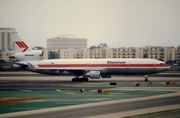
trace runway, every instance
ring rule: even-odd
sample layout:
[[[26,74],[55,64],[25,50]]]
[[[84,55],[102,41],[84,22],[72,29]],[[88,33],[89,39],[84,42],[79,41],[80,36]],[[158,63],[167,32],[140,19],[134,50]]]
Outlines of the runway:
[[[54,76],[56,77],[0,77],[0,91],[8,91],[27,90],[36,91],[41,90],[39,91],[56,90],[70,90],[68,91],[81,89],[83,88],[87,90],[91,90],[104,88],[108,88],[111,90],[118,90],[123,91],[121,90],[130,91],[143,91],[147,90],[149,92],[145,93],[148,94],[154,91],[160,91],[164,92],[168,91],[172,92],[173,91],[175,92],[170,94],[170,93],[162,95],[156,95],[145,97],[146,96],[135,98],[130,98],[116,100],[119,98],[114,99],[114,100],[95,103],[91,103],[79,105],[68,106],[64,107],[60,107],[38,110],[34,110],[22,112],[4,114],[0,115],[0,117],[26,118],[34,117],[37,118],[47,118],[51,117],[55,118],[64,117],[78,118],[83,117],[98,117],[102,116],[103,118],[107,117],[108,118],[109,114],[113,114],[124,113],[129,113],[133,111],[139,110],[140,111],[153,108],[161,107],[165,108],[170,105],[170,106],[177,105],[176,108],[180,108],[180,99],[179,101],[180,95],[180,78],[176,77],[150,77],[149,80],[153,83],[144,82],[144,77],[114,77],[110,79],[91,80],[88,82],[71,82],[71,77],[60,77]],[[168,81],[173,81],[177,84],[167,85],[166,82]],[[116,117],[118,118],[122,116],[126,116],[127,114],[120,115],[114,116],[112,118]],[[116,82],[118,85],[110,85],[111,82]],[[135,86],[138,82],[139,86]],[[149,111],[144,112],[148,113]],[[141,112],[135,113],[137,114]]]

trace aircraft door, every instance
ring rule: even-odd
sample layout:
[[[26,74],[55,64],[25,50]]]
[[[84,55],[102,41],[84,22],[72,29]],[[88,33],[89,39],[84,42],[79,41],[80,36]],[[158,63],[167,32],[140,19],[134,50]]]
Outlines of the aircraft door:
[[[157,72],[158,68],[157,70],[156,65],[154,62],[153,65],[151,72],[152,70],[152,74],[153,73]]]
[[[127,68],[131,66],[131,64],[129,63],[127,64],[126,65]]]
[[[87,63],[87,68],[90,69],[91,68],[91,64],[89,63]]]
[[[153,68],[156,68],[156,64],[153,63]]]

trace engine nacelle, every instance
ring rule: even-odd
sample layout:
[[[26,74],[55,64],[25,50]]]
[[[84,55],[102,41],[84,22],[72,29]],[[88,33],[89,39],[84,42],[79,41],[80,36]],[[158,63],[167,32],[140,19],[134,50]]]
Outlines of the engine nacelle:
[[[100,72],[101,71],[91,71],[89,72],[85,75],[92,79],[100,79],[100,75],[101,77]]]
[[[14,57],[15,59],[20,61],[29,60],[38,60],[42,59],[43,53],[43,51],[41,50],[32,50],[34,51],[22,52],[15,53]]]

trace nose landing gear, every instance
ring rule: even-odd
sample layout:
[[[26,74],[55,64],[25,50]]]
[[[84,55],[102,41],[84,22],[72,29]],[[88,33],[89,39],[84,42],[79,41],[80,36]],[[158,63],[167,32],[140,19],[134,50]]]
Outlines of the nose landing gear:
[[[148,75],[143,76],[145,77],[145,82],[146,82],[150,81],[148,79]]]
[[[72,82],[88,82],[90,80],[87,78],[72,78]]]

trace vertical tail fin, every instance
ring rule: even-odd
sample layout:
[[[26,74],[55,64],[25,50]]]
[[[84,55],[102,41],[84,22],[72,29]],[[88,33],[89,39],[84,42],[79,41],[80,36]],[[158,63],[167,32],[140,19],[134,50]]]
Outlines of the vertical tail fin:
[[[32,50],[33,49],[29,48],[29,46],[16,34],[11,34],[12,39],[15,45],[15,47],[16,51],[20,52],[24,52]]]

